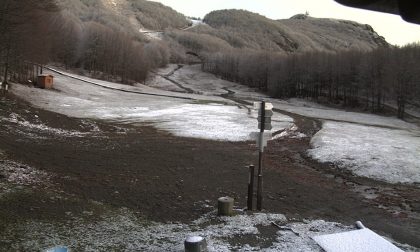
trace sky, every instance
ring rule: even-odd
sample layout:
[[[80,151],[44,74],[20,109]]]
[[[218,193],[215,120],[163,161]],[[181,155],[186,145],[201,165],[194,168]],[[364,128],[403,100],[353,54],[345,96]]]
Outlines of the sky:
[[[420,25],[409,23],[402,20],[400,16],[389,14],[347,7],[337,3],[333,0],[210,0],[206,1],[198,0],[153,0],[164,4],[187,16],[198,17],[203,18],[209,11],[224,9],[244,9],[249,11],[258,13],[272,19],[286,19],[296,14],[308,12],[310,16],[321,18],[334,18],[352,20],[364,24],[370,24],[378,34],[384,37],[389,43],[401,46],[410,43],[420,41]]]

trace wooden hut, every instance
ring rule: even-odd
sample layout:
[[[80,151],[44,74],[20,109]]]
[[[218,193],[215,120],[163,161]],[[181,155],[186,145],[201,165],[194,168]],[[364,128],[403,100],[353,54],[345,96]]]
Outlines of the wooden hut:
[[[40,88],[51,89],[53,85],[53,76],[48,74],[41,74],[43,75],[38,75],[37,82],[37,84]]]

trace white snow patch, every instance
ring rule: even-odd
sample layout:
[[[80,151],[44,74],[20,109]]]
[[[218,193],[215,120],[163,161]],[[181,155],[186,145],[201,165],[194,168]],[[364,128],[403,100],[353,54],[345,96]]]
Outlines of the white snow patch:
[[[308,152],[311,157],[322,162],[331,162],[336,164],[340,167],[348,169],[357,175],[367,177],[392,183],[420,183],[420,131],[413,131],[390,129],[358,125],[347,123],[329,122],[325,122],[322,130],[317,133],[311,140],[312,148]]]
[[[191,137],[215,140],[242,141],[251,140],[250,136],[250,132],[257,130],[256,112],[248,113],[247,109],[217,104],[185,104],[166,109],[150,111],[136,114],[141,118],[157,122],[156,126],[157,128],[171,132],[176,135],[186,137]],[[284,116],[276,115],[276,121],[273,121],[273,130],[280,130],[290,125],[291,118]]]
[[[297,222],[288,222],[285,216],[281,214],[259,213],[229,217],[217,217],[215,211],[207,214],[190,224],[145,222],[134,215],[127,209],[122,209],[117,212],[105,214],[100,220],[90,221],[79,218],[73,218],[65,224],[54,224],[34,221],[28,222],[25,225],[7,229],[4,237],[14,237],[15,233],[20,236],[11,247],[16,250],[43,250],[57,245],[64,246],[76,251],[161,251],[184,251],[184,242],[187,237],[198,236],[205,238],[210,252],[239,251],[264,251],[268,252],[281,251],[324,251],[311,237],[327,234],[331,234],[353,230],[354,228],[337,223],[320,220]],[[272,225],[273,222],[277,224],[284,224],[279,231],[266,236],[259,231],[259,227]],[[250,236],[259,242],[254,245],[247,244],[242,241],[238,244],[235,239],[243,239],[244,236]],[[412,248],[407,245],[401,245],[405,248]]]
[[[185,87],[190,89],[197,93],[203,94],[209,96],[216,96],[224,94],[228,94],[228,90],[234,93],[235,97],[248,99],[259,100],[268,98],[268,96],[259,92],[257,89],[250,88],[240,84],[224,80],[221,79],[210,73],[204,72],[200,70],[201,65],[186,65],[174,73],[170,78],[181,84]]]
[[[16,162],[5,160],[0,160],[0,197],[8,193],[13,192],[17,188],[21,186],[32,186],[42,184],[44,184],[48,181],[50,176],[46,173],[42,171],[36,169]]]
[[[284,215],[278,214],[263,214],[241,215],[230,217],[217,217],[215,212],[206,215],[195,222],[188,224],[175,223],[171,224],[153,223],[147,223],[135,216],[127,210],[122,209],[119,213],[106,215],[101,220],[93,222],[75,218],[66,224],[54,224],[32,221],[23,226],[8,229],[4,236],[12,235],[17,232],[22,236],[17,244],[12,244],[12,248],[18,250],[25,250],[30,249],[43,250],[58,245],[67,247],[73,250],[90,251],[122,250],[127,251],[184,251],[184,240],[191,236],[200,236],[206,239],[209,251],[230,251],[234,250],[245,251],[284,251],[284,247],[289,251],[321,251],[320,247],[310,238],[314,234],[325,234],[350,230],[350,228],[337,223],[321,221],[315,221],[307,223],[290,223],[291,227],[298,231],[300,235],[287,231],[279,231],[277,236],[267,248],[253,247],[248,244],[230,244],[230,239],[246,235],[261,236],[257,226],[269,226],[272,222],[283,223],[287,221]]]
[[[49,133],[69,137],[80,137],[86,135],[86,133],[84,133],[77,131],[72,131],[54,128],[53,128],[41,123],[35,124],[37,123],[32,123],[26,120],[17,114],[13,113],[11,113],[9,117],[9,118],[4,117],[0,119],[0,121],[5,121],[16,124],[17,125],[26,129],[32,130]]]
[[[268,99],[268,101],[272,102],[275,107],[289,112],[309,117],[321,119],[355,123],[368,125],[373,126],[379,126],[396,128],[412,130],[420,130],[420,128],[414,124],[403,121],[395,117],[388,117],[365,113],[349,112],[332,108],[328,108],[318,104],[312,102],[299,99],[291,99],[286,101],[275,99]]]
[[[139,124],[150,124],[159,129],[167,131],[179,136],[225,141],[243,141],[250,140],[249,133],[257,130],[257,116],[255,112],[244,106],[220,105],[233,103],[220,97],[188,94],[182,94],[154,89],[147,86],[135,87],[102,81],[98,81],[83,77],[81,78],[96,82],[105,87],[116,88],[128,91],[145,92],[153,91],[153,94],[172,95],[179,95],[202,101],[196,104],[194,101],[130,93],[107,89],[64,76],[55,75],[55,87],[59,92],[26,87],[22,85],[15,85],[13,92],[19,96],[28,100],[38,107],[79,118],[90,118],[110,120],[120,123]],[[287,116],[275,113],[273,117],[273,131],[281,130],[289,126],[293,119]]]
[[[185,241],[189,243],[197,243],[203,241],[204,238],[199,236],[192,236],[188,237]]]
[[[173,83],[163,77],[158,75],[156,75],[149,77],[150,78],[146,81],[146,85],[151,87],[156,88],[167,91],[180,92],[184,92],[185,90],[179,87]],[[139,84],[135,84],[136,86]]]
[[[289,127],[285,129],[277,135],[273,136],[271,140],[278,139],[286,138],[299,139],[309,137],[305,134],[297,131],[298,129],[298,128],[295,124],[291,124],[290,127]]]
[[[363,228],[363,229],[340,233],[327,235],[317,236],[313,239],[327,252],[401,252],[403,251],[385,239],[374,232],[367,228]]]

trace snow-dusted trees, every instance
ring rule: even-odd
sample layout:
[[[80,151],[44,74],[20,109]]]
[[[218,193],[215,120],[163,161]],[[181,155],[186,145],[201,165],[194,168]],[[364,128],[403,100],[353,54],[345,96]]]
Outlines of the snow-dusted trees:
[[[167,44],[161,41],[152,41],[148,43],[147,43],[144,48],[146,61],[152,69],[153,68],[162,67],[166,66],[169,62],[170,58],[170,54],[169,49]]]
[[[346,107],[353,107],[357,106],[373,112],[378,112],[388,105],[398,107],[397,115],[403,119],[405,106],[408,104],[420,106],[416,101],[420,100],[420,44],[414,44],[399,48],[379,48],[370,52],[352,51],[343,51],[335,53],[319,52],[310,52],[298,54],[278,54],[259,51],[239,50],[231,50],[209,55],[203,65],[204,70],[217,74],[223,78],[265,91],[275,97],[294,97],[309,98],[322,102],[327,102],[331,104],[340,104]]]
[[[185,16],[162,4],[157,2],[152,1],[140,0],[133,0],[130,1],[134,11],[136,18],[145,28],[155,30],[161,30],[172,27],[173,28],[180,28],[185,27],[189,24]]]
[[[410,44],[399,49],[393,49],[390,59],[390,63],[386,72],[388,73],[388,83],[390,83],[390,90],[393,97],[397,101],[398,115],[399,118],[404,118],[405,108],[408,105],[420,107],[420,44]]]
[[[18,81],[27,81],[28,71],[32,71],[31,76],[35,75],[29,63],[44,64],[53,62],[61,64],[68,68],[82,68],[99,77],[116,80],[126,83],[134,81],[143,81],[146,77],[149,69],[166,65],[170,58],[168,46],[163,43],[149,43],[145,45],[138,37],[95,21],[84,21],[67,10],[61,10],[55,4],[55,0],[24,0],[20,1],[4,0],[0,6],[0,61],[1,81],[5,84],[11,75]]]
[[[97,15],[94,8],[98,4],[91,1],[61,1],[62,6],[68,6],[68,9],[61,9],[55,4],[56,0],[3,0],[0,6],[0,61],[1,81],[5,84],[11,75],[18,81],[27,81],[28,71],[32,71],[31,75],[36,75],[28,63],[44,64],[53,62],[61,64],[68,68],[82,68],[99,77],[121,81],[127,83],[134,81],[143,81],[146,77],[149,69],[166,65],[170,57],[168,45],[163,43],[145,43],[137,32],[129,35],[129,30],[120,29],[117,20],[111,19],[102,20],[105,15]],[[145,2],[140,0],[135,3]],[[175,17],[181,20],[183,17]],[[144,5],[138,4],[139,8]]]
[[[131,81],[141,81],[145,79],[149,69],[144,56],[144,45],[132,39],[132,37],[122,32],[115,31],[96,22],[89,22],[84,24],[83,30],[80,43],[80,54],[74,66],[78,66],[88,71],[92,74],[104,78],[109,79],[115,77],[119,77],[122,83],[127,83]]]
[[[63,64],[67,68],[75,65],[77,61],[81,54],[81,47],[80,42],[83,36],[83,25],[81,21],[74,16],[65,10],[56,15],[52,18],[51,27],[51,33],[56,35],[51,37],[52,48],[51,53],[51,60],[55,62],[59,62]]]
[[[165,33],[170,39],[176,42],[184,47],[188,50],[201,54],[206,53],[212,53],[220,51],[225,51],[233,48],[225,41],[216,37],[205,34],[200,34],[191,32],[176,30],[169,30]]]
[[[228,80],[241,83],[248,86],[258,88],[265,91],[268,89],[268,85],[271,65],[272,65],[274,56],[266,52],[262,52],[250,50],[245,50],[231,49],[228,51],[208,54],[206,62],[204,62],[203,67],[204,70],[214,73]]]

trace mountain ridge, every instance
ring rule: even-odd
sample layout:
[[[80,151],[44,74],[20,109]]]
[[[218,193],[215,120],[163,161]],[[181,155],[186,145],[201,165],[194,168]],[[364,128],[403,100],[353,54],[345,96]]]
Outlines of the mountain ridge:
[[[278,47],[277,49],[287,52],[299,52],[315,50],[330,51],[353,49],[362,50],[369,50],[384,46],[389,46],[385,39],[377,34],[371,26],[353,21],[327,18],[316,18],[303,14],[298,14],[288,19],[274,20],[270,19],[258,14],[243,10],[220,10],[211,12],[205,16],[204,21],[212,27],[219,29],[222,32],[237,32],[245,29],[256,34],[254,42],[262,41],[266,44],[274,43],[275,44],[272,48],[268,48],[260,42],[261,48],[253,48],[256,49],[270,49]],[[248,36],[243,36],[245,40]]]
[[[66,11],[79,18],[81,22],[94,21],[110,27],[115,30],[121,30],[144,42],[153,40],[153,36],[145,36],[140,31],[164,31],[166,35],[158,37],[169,43],[176,43],[175,47],[183,46],[187,50],[201,51],[203,47],[204,52],[215,52],[220,45],[221,50],[233,48],[274,51],[281,53],[288,53],[314,51],[326,51],[330,52],[355,49],[365,51],[389,46],[385,39],[376,33],[371,26],[347,20],[323,18],[314,18],[304,14],[298,14],[288,19],[273,20],[259,14],[243,10],[232,9],[212,11],[205,16],[201,25],[197,25],[185,31],[179,30],[193,23],[182,14],[160,3],[143,0],[81,0],[76,2],[69,0],[59,0],[59,5]],[[193,48],[189,48],[190,44],[194,44]],[[204,44],[209,42],[212,46]]]

